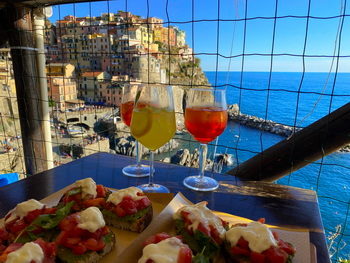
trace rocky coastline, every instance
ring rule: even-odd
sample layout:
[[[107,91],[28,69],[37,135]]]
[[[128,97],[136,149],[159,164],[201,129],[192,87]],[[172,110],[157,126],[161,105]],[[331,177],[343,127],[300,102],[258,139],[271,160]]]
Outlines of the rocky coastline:
[[[249,127],[278,135],[285,137],[289,137],[295,132],[297,132],[301,130],[301,128],[295,128],[295,131],[294,131],[294,127],[274,122],[275,121],[267,120],[251,115],[241,113],[238,104],[228,105],[228,120],[233,121]],[[347,145],[338,150],[338,152],[349,153],[350,151],[350,145]]]
[[[275,122],[270,120],[266,120],[255,116],[241,113],[237,104],[232,104],[234,105],[229,105],[228,110],[228,116],[229,120],[240,123],[240,124],[253,128],[268,132],[279,135],[284,137],[288,137],[292,135],[294,130],[294,128],[291,126],[286,125]],[[295,133],[296,132],[302,129],[300,128],[295,128]]]

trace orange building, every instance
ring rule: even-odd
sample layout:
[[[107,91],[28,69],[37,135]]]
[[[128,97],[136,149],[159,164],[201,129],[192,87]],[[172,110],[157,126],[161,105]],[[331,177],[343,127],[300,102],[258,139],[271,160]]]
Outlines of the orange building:
[[[176,45],[176,33],[174,29],[172,28],[163,27],[159,28],[155,28],[153,31],[153,41],[155,42],[157,41],[167,45],[174,46]]]
[[[73,79],[74,73],[74,67],[72,64],[64,63],[52,63],[47,65],[47,75],[48,95],[51,100],[55,103],[57,108],[61,110],[65,110],[67,108],[73,108],[81,106],[82,102],[77,100],[77,87],[76,83]]]

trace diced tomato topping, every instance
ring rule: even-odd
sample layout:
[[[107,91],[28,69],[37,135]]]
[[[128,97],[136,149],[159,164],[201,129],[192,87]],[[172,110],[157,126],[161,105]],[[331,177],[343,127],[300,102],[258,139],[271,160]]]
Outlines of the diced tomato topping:
[[[97,251],[98,251],[104,248],[105,247],[105,243],[101,240],[99,240],[99,241],[93,238],[88,238],[90,239],[85,240],[83,243],[88,250]]]
[[[62,231],[61,232],[56,239],[56,244],[72,249],[73,253],[78,255],[83,254],[88,250],[96,251],[100,251],[105,247],[105,243],[103,242],[102,237],[111,231],[106,226],[99,229],[92,233],[87,230],[81,229],[78,226],[77,213],[69,216],[62,220],[59,226]]]
[[[122,201],[118,204],[126,213],[128,215],[135,214],[137,211],[137,203],[129,196],[125,196]]]
[[[208,236],[210,236],[210,229],[206,227],[203,223],[199,223],[198,227],[197,229],[201,232]]]
[[[185,211],[181,211],[181,215],[184,221],[185,221],[185,225],[188,226],[186,225],[191,225],[192,223],[193,222],[189,219],[189,215],[190,213]]]
[[[41,247],[43,251],[46,258],[51,258],[55,257],[56,253],[56,246],[54,242],[45,242],[45,241],[41,239],[37,239],[36,241],[33,241]]]
[[[83,206],[87,208],[88,207],[94,206],[96,207],[100,207],[104,205],[105,201],[105,199],[101,197],[102,198],[88,199],[83,201]]]
[[[148,263],[153,263],[155,262],[151,259],[149,259],[145,262]]]
[[[250,261],[256,263],[265,263],[265,255],[261,254],[262,253],[251,252],[250,257]]]
[[[274,231],[272,231],[272,233],[276,241],[277,240],[278,242],[279,238],[278,233]]]
[[[286,242],[282,241],[284,240],[279,240],[278,243],[278,247],[284,251],[289,255],[294,255],[296,251],[294,247],[290,244]]]
[[[23,244],[17,243],[13,243],[9,245],[4,252],[6,254],[8,254],[12,252],[17,250],[18,249],[23,246]]]
[[[240,238],[237,243],[237,247],[238,246],[245,249],[249,249],[249,242],[244,239],[245,238],[241,237]]]
[[[145,246],[149,245],[150,244],[156,244],[163,240],[167,239],[171,237],[170,235],[164,232],[163,232],[152,236],[147,239],[146,240],[143,244]]]
[[[271,247],[262,253],[265,255],[266,259],[265,261],[268,263],[285,263],[288,257],[288,255],[285,251],[281,250],[277,247]]]
[[[4,227],[8,228],[9,232],[15,234],[15,235],[21,231],[25,228],[26,228],[28,224],[23,220],[25,219],[21,219],[19,220],[10,222],[9,224]]]
[[[145,197],[137,201],[137,210],[141,210],[151,205],[151,201],[147,198],[149,197]]]
[[[120,207],[122,206],[117,205],[114,210],[118,217],[123,217],[127,215],[126,211],[122,208]]]
[[[43,208],[42,213],[43,214],[52,214],[56,213],[57,209],[58,208]]]
[[[117,216],[122,217],[128,215],[132,215],[136,213],[136,212],[145,208],[151,205],[151,203],[147,196],[139,200],[133,200],[131,196],[127,195],[125,195],[119,204],[115,205],[110,202],[108,202],[103,206],[107,209],[114,212]],[[139,196],[143,196],[145,194],[139,193],[138,194]]]
[[[209,226],[210,228],[210,235],[215,242],[220,245],[223,241],[221,238],[219,233],[217,229],[211,225]]]
[[[186,246],[184,246],[180,248],[179,252],[178,259],[177,263],[191,263],[192,261],[192,252],[190,248]]]
[[[3,240],[1,241],[5,241],[9,239],[9,233],[7,232],[5,228],[0,228],[0,241]]]
[[[79,255],[84,254],[87,250],[87,249],[82,243],[78,243],[77,245],[72,248],[73,253]]]
[[[97,198],[98,197],[102,197],[103,199],[106,195],[106,190],[104,186],[102,185],[96,185]]]
[[[231,248],[231,253],[234,255],[241,256],[245,256],[249,257],[250,255],[250,251],[249,249],[245,249],[237,246],[235,246]]]
[[[72,230],[75,226],[76,226],[77,222],[76,218],[72,216],[67,216],[69,217],[64,218],[60,223],[59,225],[61,230],[68,231]]]
[[[41,213],[41,209],[37,209],[29,212],[28,213],[24,218],[24,221],[29,224],[37,218]]]
[[[229,223],[228,222],[223,220],[223,219],[220,218],[221,221],[224,228],[227,229],[229,227]]]
[[[61,231],[59,235],[57,237],[55,242],[57,243],[55,244],[62,245],[63,245],[64,242],[69,235],[68,231]]]
[[[259,222],[261,222],[259,223],[265,224],[265,218],[260,218],[256,221]]]
[[[2,244],[0,244],[0,255],[2,252],[3,251],[6,249],[6,246]]]
[[[68,237],[70,238],[66,238],[65,241],[65,245],[69,246],[70,247],[71,247],[77,244],[81,241],[81,238],[77,237]]]

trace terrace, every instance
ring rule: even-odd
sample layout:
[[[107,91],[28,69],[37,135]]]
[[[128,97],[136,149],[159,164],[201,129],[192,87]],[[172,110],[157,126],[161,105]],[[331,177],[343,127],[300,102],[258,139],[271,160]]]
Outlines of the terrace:
[[[216,19],[191,20],[178,23],[171,21],[169,17],[142,19],[127,12],[120,12],[118,17],[108,15],[94,21],[91,15],[76,23],[73,17],[60,17],[56,26],[55,45],[49,46],[46,39],[50,28],[47,23],[51,12],[43,7],[71,3],[77,8],[85,0],[16,0],[0,2],[1,22],[0,37],[1,47],[7,48],[2,59],[4,65],[1,69],[1,84],[6,88],[0,95],[7,107],[0,108],[1,146],[17,150],[10,153],[6,150],[0,157],[0,163],[7,166],[1,173],[16,172],[25,180],[2,187],[5,176],[0,175],[0,200],[6,200],[6,204],[1,202],[0,212],[3,216],[15,204],[28,198],[43,198],[83,177],[90,176],[100,183],[116,188],[139,184],[144,179],[131,179],[121,175],[123,167],[133,162],[132,158],[118,155],[110,146],[118,140],[124,142],[125,153],[134,154],[135,143],[129,140],[130,132],[120,121],[110,122],[119,115],[115,109],[121,102],[120,86],[106,83],[106,79],[117,80],[126,84],[133,84],[132,76],[140,76],[139,84],[168,84],[174,86],[175,111],[179,120],[183,122],[184,102],[188,89],[200,86],[226,87],[229,104],[238,103],[238,110],[229,121],[230,139],[213,141],[210,145],[210,159],[214,159],[210,174],[220,182],[220,187],[212,193],[199,193],[186,189],[182,184],[183,177],[194,172],[193,168],[186,168],[163,162],[176,159],[176,149],[170,147],[158,156],[156,180],[168,187],[172,193],[182,192],[192,201],[206,200],[213,203],[211,208],[256,220],[260,213],[277,226],[287,225],[309,229],[311,242],[316,246],[317,262],[339,262],[350,254],[349,247],[348,213],[350,205],[347,190],[350,185],[348,177],[350,169],[349,163],[345,161],[350,142],[350,93],[346,90],[336,89],[337,85],[347,85],[349,80],[339,69],[340,60],[349,58],[341,48],[342,25],[348,16],[346,8],[342,8],[336,16],[301,16],[291,13],[286,16],[277,16],[278,0],[274,16],[247,16],[247,10],[252,7],[245,6],[245,16],[226,19],[220,18],[220,0]],[[89,140],[82,137],[71,138],[65,131],[72,116],[80,123],[84,123],[84,111],[56,113],[58,122],[53,125],[54,107],[47,80],[51,75],[62,79],[53,79],[53,86],[87,84],[76,87],[78,94],[93,105],[89,106]],[[287,18],[305,21],[303,37],[304,44],[302,53],[291,54],[288,50],[276,51],[276,25]],[[315,20],[329,21],[330,25],[338,30],[334,41],[336,48],[320,54],[306,54],[306,47],[313,35],[307,25]],[[268,52],[250,52],[247,46],[251,45],[246,37],[249,23],[263,24],[265,20],[272,21],[271,45]],[[237,53],[220,54],[220,43],[224,42],[220,33],[220,26],[227,22],[241,24],[242,32],[233,30],[241,37],[236,41],[243,46]],[[217,40],[216,50],[198,52],[195,47],[195,26],[201,22],[216,25],[216,34],[211,37]],[[290,83],[281,81],[273,70],[280,57],[300,58],[302,70],[296,79],[290,79]],[[332,65],[324,82],[324,90],[311,84],[317,82],[317,76],[313,79],[305,66],[309,59],[332,59]],[[107,41],[107,49],[90,48],[89,53],[79,51],[80,45],[88,46],[89,38],[75,32],[64,35],[66,28],[88,28]],[[255,107],[264,113],[258,121],[254,115],[250,121],[257,130],[248,142],[244,142],[244,132],[247,126],[245,110],[252,96],[258,98]],[[245,67],[251,57],[261,58],[269,57],[268,70],[265,75],[251,74],[255,81],[252,85],[244,77],[250,74]],[[271,124],[270,119],[277,115],[271,112],[272,101],[279,105],[289,104],[286,98],[291,94],[295,97],[293,112],[280,112],[280,116],[288,115],[292,122],[284,123],[277,119]],[[275,137],[266,143],[267,133],[263,133],[265,125],[288,126],[291,133],[287,138]],[[162,57],[156,60],[153,56],[150,40],[153,28],[161,28]],[[174,138],[194,156],[194,148],[198,147],[195,140],[191,139],[186,130],[180,130]],[[81,161],[56,151],[62,143],[71,146],[71,153],[76,145],[82,144]],[[215,160],[217,154],[229,153],[235,164],[224,167]],[[198,58],[216,57],[208,62],[216,71],[203,74]],[[330,191],[330,181],[325,178],[331,173],[342,182],[341,188],[334,186],[335,192]],[[138,40],[136,34],[129,34],[128,30],[138,29],[147,34],[147,41]],[[76,65],[76,73],[65,77],[64,68],[71,63]],[[103,99],[109,89],[118,89],[115,100]],[[326,108],[317,117],[307,119],[320,104]],[[175,32],[179,32],[179,39],[185,39],[185,34],[191,34],[191,43],[177,42]],[[229,67],[225,77],[218,69],[220,61]],[[316,104],[305,112],[299,113],[302,103]],[[113,35],[111,28],[123,29],[123,35]],[[14,114],[9,104],[18,103],[18,114]],[[229,74],[231,62],[241,71]],[[237,206],[219,204],[226,201],[239,202]],[[334,203],[337,208],[334,215],[327,214]],[[75,59],[69,59],[69,49],[74,49]],[[301,213],[293,216],[287,214],[289,204],[294,213]],[[70,43],[66,49],[56,45],[64,42]],[[46,53],[52,48],[56,51],[54,57]],[[190,32],[181,29],[183,23],[186,28],[193,27]],[[15,169],[14,160],[23,163]],[[87,65],[79,70],[84,58]],[[331,23],[332,19],[338,19],[340,24]],[[109,64],[98,61],[102,56]],[[274,80],[284,83],[276,87]],[[116,71],[111,76],[107,71],[112,69]],[[15,93],[11,93],[10,78]],[[278,217],[278,209],[282,210],[282,216]],[[101,24],[103,33],[97,33]],[[314,96],[309,102],[306,96]],[[196,7],[191,6],[192,12],[196,11]],[[94,126],[99,127],[95,135]],[[26,192],[22,195],[16,195],[22,191]],[[309,216],[311,223],[306,223]]]

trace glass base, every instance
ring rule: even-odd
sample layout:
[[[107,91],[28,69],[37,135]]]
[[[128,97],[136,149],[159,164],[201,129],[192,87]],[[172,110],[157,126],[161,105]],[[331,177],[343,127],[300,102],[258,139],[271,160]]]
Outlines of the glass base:
[[[169,189],[167,187],[157,184],[144,184],[142,185],[136,186],[144,192],[149,193],[170,193]]]
[[[150,175],[150,166],[146,165],[138,164],[140,165],[135,164],[134,165],[130,165],[123,168],[122,171],[124,175],[131,177],[146,177]]]
[[[184,179],[183,183],[186,187],[196,191],[212,191],[218,188],[219,187],[219,183],[214,179],[209,177],[204,176],[203,178],[200,178],[200,176],[189,176]]]

